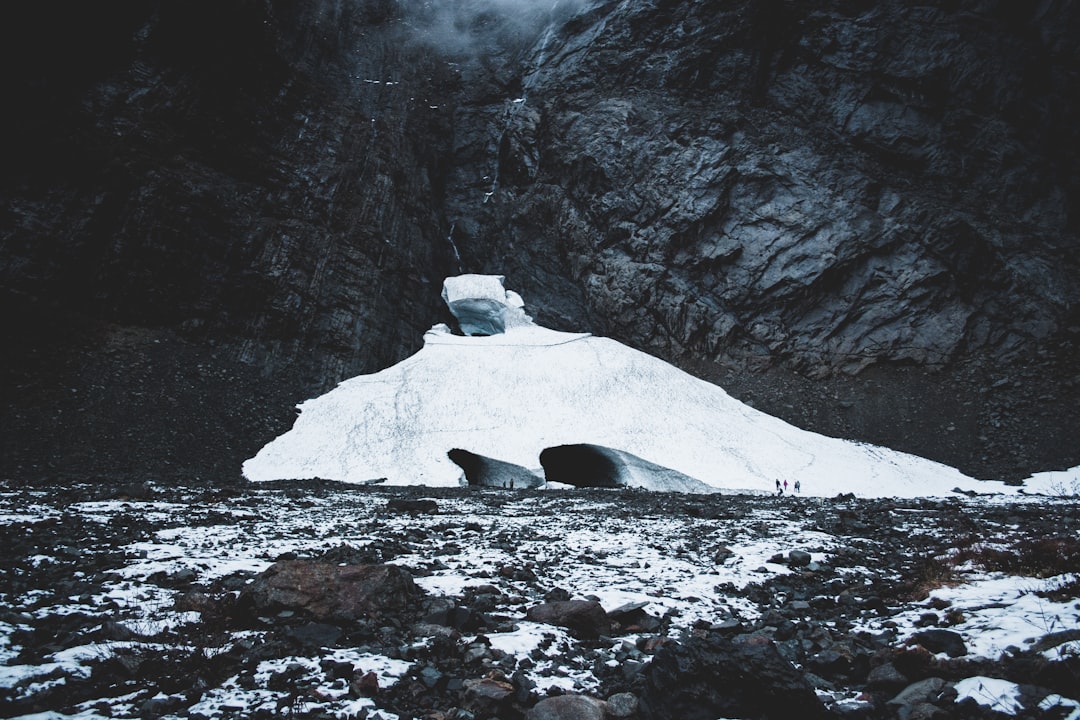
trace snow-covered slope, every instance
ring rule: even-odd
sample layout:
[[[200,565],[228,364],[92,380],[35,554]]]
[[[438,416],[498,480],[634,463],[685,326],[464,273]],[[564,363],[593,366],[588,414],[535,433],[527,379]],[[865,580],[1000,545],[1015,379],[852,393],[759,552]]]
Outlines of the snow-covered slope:
[[[677,471],[717,489],[773,491],[776,481],[800,482],[803,494],[822,495],[850,492],[860,496],[913,496],[946,494],[957,488],[983,491],[1005,489],[1002,484],[977,481],[947,466],[900,452],[809,433],[734,400],[721,388],[694,377],[662,361],[610,339],[548,330],[527,321],[490,336],[458,336],[441,324],[425,334],[425,346],[413,356],[384,371],[347,380],[330,392],[300,405],[301,413],[292,430],[270,443],[243,465],[244,475],[253,480],[321,477],[355,483],[384,478],[391,484],[457,485],[463,472],[446,454],[454,447],[528,468],[538,468],[541,451],[557,445],[588,444],[610,448]],[[651,479],[633,471],[628,484],[669,490],[662,472]]]

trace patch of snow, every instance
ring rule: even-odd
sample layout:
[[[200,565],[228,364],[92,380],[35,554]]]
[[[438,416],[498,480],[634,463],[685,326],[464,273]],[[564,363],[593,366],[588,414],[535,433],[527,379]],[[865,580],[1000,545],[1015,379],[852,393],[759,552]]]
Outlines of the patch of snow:
[[[525,467],[535,467],[543,449],[583,443],[611,448],[696,479],[715,489],[771,492],[777,479],[801,482],[803,495],[916,496],[950,495],[954,490],[1016,492],[1002,483],[975,480],[950,467],[894,450],[827,437],[803,430],[734,400],[721,388],[690,375],[665,362],[609,339],[550,330],[532,323],[503,288],[501,276],[469,275],[446,279],[444,295],[450,308],[468,324],[494,333],[486,336],[459,336],[438,325],[426,334],[424,347],[412,357],[377,373],[351,378],[323,396],[302,403],[294,427],[243,464],[244,476],[256,481],[316,477],[359,483],[385,477],[390,484],[461,485],[463,471],[446,456],[453,447]],[[494,331],[511,310],[521,313],[501,331]],[[651,489],[667,490],[661,477]]]
[[[1074,699],[1064,697],[1057,694],[1052,694],[1043,699],[1038,706],[1040,710],[1047,711],[1057,708],[1063,712],[1071,708],[1073,711],[1063,715],[1062,720],[1080,720],[1080,702]]]
[[[1056,602],[1040,597],[1037,592],[1059,586],[1068,576],[1043,579],[996,575],[985,578],[975,578],[961,585],[934,589],[928,598],[962,613],[964,620],[947,628],[962,635],[970,657],[998,658],[1010,647],[1022,649],[1046,635],[1061,629],[1080,626],[1080,609],[1074,601]],[[890,618],[910,636],[919,631],[915,624],[925,609],[916,607]],[[1079,643],[1067,643],[1043,652],[1048,659],[1059,659],[1062,654],[1073,652]]]
[[[969,698],[993,711],[1010,715],[1014,715],[1023,710],[1023,706],[1019,699],[1020,693],[1019,686],[1009,681],[982,676],[976,676],[956,682],[955,688],[958,694],[956,702]]]
[[[1061,497],[1073,497],[1080,496],[1080,466],[1065,470],[1041,472],[1035,474],[1023,481],[1024,492]]]

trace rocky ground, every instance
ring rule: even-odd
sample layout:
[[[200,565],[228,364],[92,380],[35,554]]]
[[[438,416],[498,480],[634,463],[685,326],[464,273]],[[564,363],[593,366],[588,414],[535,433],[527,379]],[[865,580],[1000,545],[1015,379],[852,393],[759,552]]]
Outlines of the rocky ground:
[[[248,717],[469,718],[774,718],[796,709],[801,717],[906,718],[994,717],[1001,712],[1047,718],[1080,717],[1076,688],[1080,679],[1080,502],[1075,498],[962,497],[905,501],[756,496],[696,496],[628,491],[535,491],[359,487],[317,482],[234,487],[131,485],[18,486],[9,481],[0,486],[0,593],[0,717]]]

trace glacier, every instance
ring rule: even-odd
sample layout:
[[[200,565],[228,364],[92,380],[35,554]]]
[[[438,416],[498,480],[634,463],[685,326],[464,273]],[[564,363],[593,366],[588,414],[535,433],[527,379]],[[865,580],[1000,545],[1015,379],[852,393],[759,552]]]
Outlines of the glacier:
[[[504,487],[520,472],[519,487],[544,485],[545,471],[561,484],[575,475],[574,464],[601,463],[603,478],[580,478],[569,483],[697,492],[773,492],[777,481],[800,482],[803,494],[914,497],[967,492],[1016,491],[1002,482],[976,480],[951,467],[910,454],[808,432],[738,401],[718,386],[695,377],[659,359],[608,338],[544,328],[525,314],[520,296],[504,289],[501,275],[463,275],[445,280],[443,296],[465,334],[439,323],[425,333],[423,346],[416,354],[380,372],[351,378],[322,396],[301,403],[293,428],[269,443],[243,465],[243,474],[251,481],[320,478],[355,483],[448,486],[470,483]],[[451,457],[452,453],[475,471],[471,479]]]

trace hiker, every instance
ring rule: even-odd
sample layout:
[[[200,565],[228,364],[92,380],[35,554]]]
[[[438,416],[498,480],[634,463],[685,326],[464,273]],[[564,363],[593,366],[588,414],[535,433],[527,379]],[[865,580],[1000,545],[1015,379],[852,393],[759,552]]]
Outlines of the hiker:
[[[797,479],[794,484],[794,491],[797,493],[801,493],[801,482]]]
[[[785,479],[783,483],[783,488],[785,492],[788,490],[788,481]]]
[[[781,481],[778,479],[776,479],[776,485],[777,495],[779,496],[783,495],[783,489],[781,485]]]

